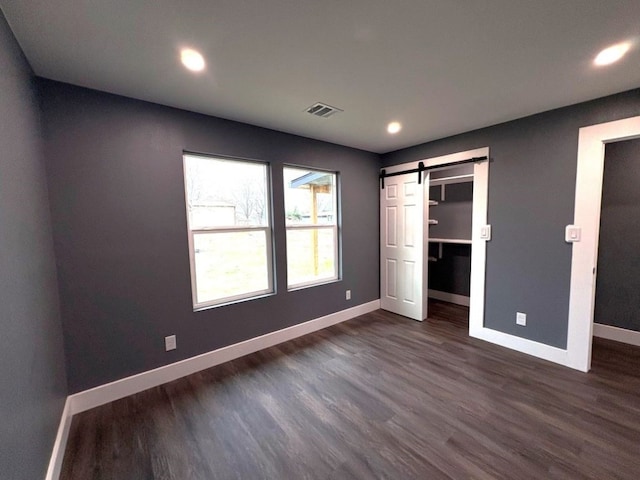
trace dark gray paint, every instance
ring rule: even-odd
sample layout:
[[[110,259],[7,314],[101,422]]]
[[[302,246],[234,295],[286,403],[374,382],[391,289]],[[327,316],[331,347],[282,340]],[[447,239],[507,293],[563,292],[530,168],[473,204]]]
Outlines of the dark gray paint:
[[[48,172],[70,391],[75,392],[364,303],[379,298],[379,252],[378,183],[379,157],[375,154],[126,98],[43,80],[42,87]],[[277,295],[193,313],[192,309],[182,163],[182,150],[259,159],[272,163]],[[343,281],[287,293],[282,168],[284,163],[339,171],[341,184]],[[178,350],[164,352],[164,336],[176,333]],[[352,289],[352,301],[345,301],[345,289]]]
[[[640,330],[640,138],[608,144],[605,148],[605,156],[598,256],[594,322],[636,331]]]
[[[485,327],[566,349],[570,276],[571,246],[564,242],[564,227],[573,221],[578,133],[579,127],[640,115],[640,89],[627,92],[451,137],[386,154],[382,158],[383,165],[387,166],[482,147],[490,147],[490,156],[488,221],[492,226],[492,239],[487,245]],[[515,326],[516,311],[527,313],[527,328]]]
[[[0,430],[0,478],[33,480],[44,477],[67,393],[56,278],[44,166],[42,161],[39,110],[31,71],[0,10],[0,416],[2,423]]]

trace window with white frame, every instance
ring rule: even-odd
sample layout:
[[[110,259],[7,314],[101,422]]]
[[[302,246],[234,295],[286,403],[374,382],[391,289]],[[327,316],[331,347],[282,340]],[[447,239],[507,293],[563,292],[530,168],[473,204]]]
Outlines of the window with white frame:
[[[298,288],[331,281],[339,278],[339,243],[337,185],[337,173],[315,170],[298,167],[284,167],[284,177],[287,255],[287,282],[289,289]]]
[[[193,302],[195,309],[206,307],[262,295],[273,292],[272,257],[272,238],[270,217],[268,169],[265,163],[252,161],[191,154],[183,154]]]

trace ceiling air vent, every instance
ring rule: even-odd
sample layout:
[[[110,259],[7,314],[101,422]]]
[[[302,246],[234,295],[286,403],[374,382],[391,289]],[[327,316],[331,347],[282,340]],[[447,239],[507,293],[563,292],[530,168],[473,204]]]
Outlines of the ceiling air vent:
[[[333,107],[323,103],[318,102],[306,109],[306,112],[315,116],[327,118],[333,115],[333,114],[343,112],[340,108]]]

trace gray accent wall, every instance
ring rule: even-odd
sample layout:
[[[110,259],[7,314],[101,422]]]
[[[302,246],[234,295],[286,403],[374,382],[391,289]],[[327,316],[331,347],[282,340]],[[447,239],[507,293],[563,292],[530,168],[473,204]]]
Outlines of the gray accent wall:
[[[605,155],[597,272],[594,322],[640,332],[640,139],[634,139],[605,145]]]
[[[383,167],[483,147],[490,147],[488,222],[492,225],[492,239],[487,245],[486,293],[485,303],[485,327],[561,348],[566,348],[571,257],[571,245],[564,242],[564,227],[573,221],[577,156],[578,131],[579,127],[640,115],[640,89],[627,92],[493,126],[386,154],[382,158]],[[527,327],[515,325],[517,311],[527,313]]]
[[[379,276],[378,155],[305,138],[50,81],[42,80],[46,152],[70,391],[76,392],[368,302],[379,298]],[[196,312],[192,308],[182,158],[183,150],[269,161],[272,171],[276,285],[276,295]],[[288,292],[286,286],[285,229],[282,170],[284,163],[339,171],[342,214],[342,281]],[[177,350],[165,353],[164,336],[177,334]],[[345,289],[352,290],[352,300],[345,301]]]
[[[61,417],[67,392],[56,275],[44,163],[42,157],[39,107],[31,70],[0,10],[0,415],[2,423],[0,430],[0,478],[16,480],[32,480],[44,477]]]

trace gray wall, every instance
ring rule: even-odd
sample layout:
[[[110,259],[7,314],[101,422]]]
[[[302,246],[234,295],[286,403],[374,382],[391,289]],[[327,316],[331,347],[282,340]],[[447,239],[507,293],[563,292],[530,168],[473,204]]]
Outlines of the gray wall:
[[[42,161],[39,112],[31,71],[3,16],[0,11],[0,416],[2,423],[0,430],[0,478],[14,480],[43,478],[48,462],[67,393],[53,249],[44,165]]]
[[[600,228],[594,322],[614,326],[640,332],[640,138],[606,145]]]
[[[40,84],[43,97],[46,153],[70,391],[75,392],[270,332],[379,298],[378,185],[379,155],[242,124],[44,80]],[[193,313],[192,308],[182,164],[182,150],[259,159],[272,163],[277,295]],[[341,176],[342,212],[343,281],[287,293],[282,168],[284,162],[339,171]],[[176,333],[178,350],[164,352],[164,336]],[[345,301],[345,289],[352,289],[352,301]]]
[[[490,147],[489,198],[488,222],[492,225],[492,239],[487,246],[485,326],[504,332],[562,348],[566,348],[570,274],[571,246],[564,242],[564,227],[573,221],[578,131],[580,127],[627,117],[640,115],[640,89],[548,112],[386,154],[381,160],[385,166],[417,160],[485,146]],[[516,311],[527,313],[527,327],[520,327],[515,324]]]

